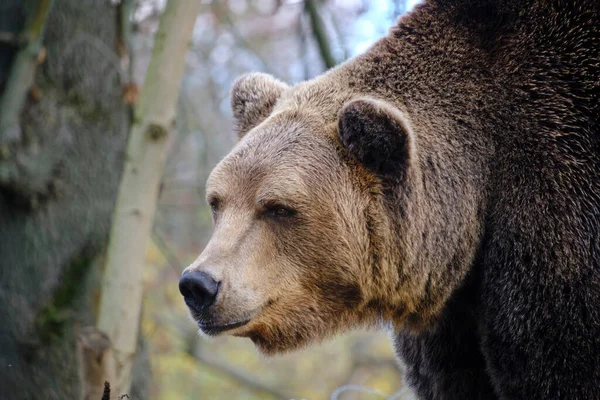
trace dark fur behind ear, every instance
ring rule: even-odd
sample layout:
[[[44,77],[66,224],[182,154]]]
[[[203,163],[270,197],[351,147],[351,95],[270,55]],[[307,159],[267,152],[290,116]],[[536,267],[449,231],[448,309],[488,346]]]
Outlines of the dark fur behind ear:
[[[231,104],[235,125],[236,134],[239,138],[243,137],[246,133],[267,118],[272,111],[275,104],[285,89],[289,88],[286,84],[278,80],[267,74],[261,73],[250,73],[241,76],[236,80],[232,88],[231,95]]]
[[[339,133],[342,144],[366,167],[381,176],[399,179],[404,176],[410,162],[411,138],[409,123],[398,109],[382,101],[370,99],[359,99],[347,103],[341,110],[339,116]]]

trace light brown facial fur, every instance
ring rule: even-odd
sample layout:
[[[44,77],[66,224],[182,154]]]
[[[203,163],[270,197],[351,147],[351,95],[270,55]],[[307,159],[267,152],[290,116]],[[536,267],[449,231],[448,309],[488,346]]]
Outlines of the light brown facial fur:
[[[191,315],[210,333],[225,331],[234,335],[250,337],[262,351],[269,354],[293,349],[359,325],[371,325],[380,322],[421,330],[429,325],[457,284],[463,278],[475,248],[472,240],[480,231],[471,215],[461,215],[462,209],[455,208],[456,222],[441,218],[440,198],[448,193],[426,192],[421,171],[424,164],[435,162],[435,153],[425,160],[418,147],[431,145],[425,137],[422,141],[402,103],[389,103],[389,97],[365,86],[365,82],[357,79],[368,72],[361,68],[368,60],[354,60],[312,81],[291,88],[265,74],[250,74],[239,78],[231,91],[236,130],[240,141],[232,151],[214,170],[207,183],[207,200],[215,206],[215,230],[211,241],[200,256],[186,271],[202,271],[221,284],[214,305]],[[447,246],[438,239],[443,233],[429,237],[423,232],[450,229],[468,240]],[[452,269],[444,269],[460,252],[461,261]],[[233,329],[206,329],[206,324],[219,327],[236,324]],[[441,203],[452,206],[453,198],[442,198]],[[470,185],[461,185],[468,198]],[[473,215],[478,208],[465,204]],[[452,175],[450,165],[442,173]]]
[[[339,142],[336,122],[337,112],[311,107],[311,88],[300,87],[280,92],[282,98],[270,115],[255,128],[253,123],[237,120],[238,134],[242,138],[233,150],[214,170],[207,183],[207,199],[214,209],[215,229],[211,240],[201,255],[186,271],[202,270],[221,283],[220,293],[215,304],[198,320],[223,325],[250,319],[249,323],[228,333],[250,337],[265,354],[286,351],[358,325],[370,324],[409,312],[409,304],[388,292],[399,284],[398,272],[383,255],[391,244],[382,233],[391,230],[381,202],[372,193],[379,190],[379,182],[349,155]],[[253,89],[250,83],[258,84],[260,93],[277,93],[283,86],[265,76],[253,74],[243,78],[234,87],[232,103],[238,117],[244,119],[242,109],[252,110],[252,120],[269,112],[247,103],[252,96],[244,91]],[[261,107],[274,107],[270,100]],[[240,97],[245,104],[240,106]]]
[[[286,111],[272,117],[257,130],[245,136],[228,157],[217,166],[207,184],[207,200],[216,206],[214,235],[202,255],[190,268],[201,268],[223,283],[221,296],[213,308],[214,318],[225,323],[239,319],[252,318],[249,324],[230,333],[249,337],[265,352],[277,352],[302,345],[312,339],[321,338],[337,330],[340,326],[358,323],[356,314],[369,290],[358,279],[365,274],[359,269],[368,267],[368,250],[365,245],[364,213],[369,200],[354,189],[349,172],[338,158],[334,142],[326,135],[315,136],[310,119],[291,118]],[[333,189],[343,182],[343,190]],[[328,170],[321,170],[324,163]]]

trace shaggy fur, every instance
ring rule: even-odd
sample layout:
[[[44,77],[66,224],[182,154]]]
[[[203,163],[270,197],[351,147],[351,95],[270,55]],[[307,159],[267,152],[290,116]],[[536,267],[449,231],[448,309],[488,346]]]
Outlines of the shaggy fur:
[[[261,73],[241,77],[232,89],[232,104],[240,142],[212,173],[207,184],[208,199],[215,211],[215,232],[207,248],[187,270],[201,269],[222,283],[216,304],[194,317],[201,323],[220,325],[248,321],[228,333],[251,338],[262,351],[270,354],[293,349],[359,325],[387,323],[394,327],[396,351],[407,368],[407,380],[422,399],[600,399],[600,2],[593,0],[430,0],[409,14],[367,52],[313,80],[290,87]]]

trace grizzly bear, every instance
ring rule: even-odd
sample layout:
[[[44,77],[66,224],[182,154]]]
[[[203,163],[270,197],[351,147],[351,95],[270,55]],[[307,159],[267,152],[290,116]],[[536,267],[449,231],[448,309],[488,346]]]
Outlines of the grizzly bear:
[[[291,87],[267,75],[255,73],[239,77],[232,90],[232,107],[239,143],[216,167],[207,181],[207,199],[214,215],[214,233],[207,247],[180,279],[180,290],[201,331],[211,336],[223,333],[250,338],[266,355],[288,351],[363,325],[392,329],[396,353],[406,369],[406,380],[421,399],[600,399],[600,2],[596,0],[429,0],[415,8],[365,53],[312,80]]]

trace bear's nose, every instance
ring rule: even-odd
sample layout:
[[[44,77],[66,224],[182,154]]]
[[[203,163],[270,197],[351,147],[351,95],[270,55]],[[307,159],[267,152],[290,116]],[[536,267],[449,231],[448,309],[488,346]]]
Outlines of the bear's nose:
[[[213,304],[217,296],[220,284],[205,272],[197,271],[186,272],[180,279],[179,284],[179,289],[187,305],[195,311],[199,311]]]

